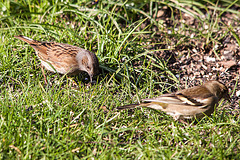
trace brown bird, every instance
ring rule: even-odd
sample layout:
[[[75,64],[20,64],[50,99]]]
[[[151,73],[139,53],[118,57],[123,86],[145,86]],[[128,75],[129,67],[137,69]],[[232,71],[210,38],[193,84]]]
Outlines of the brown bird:
[[[217,81],[209,81],[204,84],[200,86],[197,86],[179,91],[175,93],[168,94],[164,94],[158,97],[150,99],[142,99],[143,103],[137,104],[133,104],[117,107],[118,110],[133,108],[140,106],[146,107],[154,109],[163,111],[172,116],[175,120],[182,119],[191,119],[195,117],[198,118],[204,117],[202,116],[206,115],[210,115],[214,110],[214,106],[223,98],[228,99],[226,100],[230,101],[230,96],[229,96],[227,87],[223,84]]]
[[[41,65],[45,67],[48,70],[52,72],[57,72],[61,74],[65,74],[74,75],[79,73],[82,71],[84,71],[88,73],[90,77],[90,81],[92,82],[92,78],[93,76],[98,74],[99,72],[99,64],[98,59],[95,54],[89,51],[76,46],[71,45],[67,44],[52,42],[42,42],[34,40],[22,35],[18,35],[20,36],[13,36],[28,43],[32,47],[33,47],[36,52],[37,55],[41,62]]]

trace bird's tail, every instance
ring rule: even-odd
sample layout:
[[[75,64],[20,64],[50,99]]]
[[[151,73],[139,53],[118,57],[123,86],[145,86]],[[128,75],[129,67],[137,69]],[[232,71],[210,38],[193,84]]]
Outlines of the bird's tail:
[[[32,39],[22,35],[18,35],[20,36],[14,36],[14,37],[26,42],[30,44],[34,43],[32,42],[36,42],[36,41]]]
[[[137,107],[138,106],[140,105],[138,104],[128,104],[130,105],[126,105],[117,107],[118,110],[128,109],[132,109]]]

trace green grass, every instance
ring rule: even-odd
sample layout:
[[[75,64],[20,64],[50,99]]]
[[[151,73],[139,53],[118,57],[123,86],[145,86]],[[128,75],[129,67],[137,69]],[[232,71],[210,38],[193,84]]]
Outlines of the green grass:
[[[205,2],[191,3],[185,1],[177,5],[172,2],[164,2],[158,3],[146,1],[140,3],[133,1],[100,1],[97,5],[93,5],[91,1],[68,2],[64,3],[57,1],[38,1],[34,0],[24,1],[0,1],[0,36],[1,40],[0,49],[0,151],[1,159],[128,159],[213,159],[236,159],[240,156],[239,114],[230,114],[231,110],[218,110],[210,117],[206,117],[199,121],[188,125],[177,122],[163,113],[143,108],[139,108],[134,111],[123,111],[119,112],[115,110],[116,106],[138,102],[143,98],[151,97],[178,89],[179,80],[169,68],[168,63],[155,55],[157,51],[170,50],[176,46],[162,48],[171,45],[171,38],[180,39],[176,45],[184,45],[190,39],[183,33],[188,32],[196,33],[196,39],[206,38],[208,43],[219,43],[219,39],[215,37],[215,30],[223,27],[213,22],[215,17],[208,17],[204,19],[198,17],[213,8],[219,15],[225,8],[218,7],[216,2],[205,6]],[[45,85],[40,67],[40,62],[30,46],[13,37],[21,34],[37,40],[61,42],[79,46],[95,53],[99,59],[102,72],[95,85],[90,85],[85,79],[87,73],[74,77],[68,77],[47,72],[47,78],[50,85]],[[172,28],[164,26],[161,21],[154,18],[158,11],[165,6],[169,7],[173,15],[177,11],[181,16],[181,12],[188,12],[199,21],[200,28],[206,24],[210,26],[211,32],[205,33],[185,25],[176,33]],[[180,21],[172,16],[171,20],[177,25]],[[231,6],[230,2],[224,1],[225,6]],[[192,10],[186,10],[185,5],[190,6]],[[172,34],[166,34],[169,29],[173,30]],[[164,34],[164,38],[159,37],[159,33]],[[235,11],[227,8],[228,13]],[[231,27],[231,32],[235,33]]]

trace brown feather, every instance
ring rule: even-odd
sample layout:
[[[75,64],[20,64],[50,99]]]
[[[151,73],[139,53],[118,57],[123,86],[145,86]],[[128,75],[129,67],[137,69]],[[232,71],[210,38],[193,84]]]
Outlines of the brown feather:
[[[98,74],[99,72],[99,63],[97,58],[95,54],[87,50],[72,45],[60,43],[50,42],[42,42],[30,39],[30,38],[20,35],[19,36],[15,36],[15,38],[17,38],[26,42],[35,49],[37,55],[41,61],[43,66],[48,70],[54,72],[56,71],[61,74],[77,74],[83,71],[87,72],[89,74],[91,81],[93,76]]]
[[[205,115],[209,115],[214,111],[214,107],[219,101],[221,98],[229,99],[228,89],[221,83],[217,81],[209,81],[201,86],[197,86],[179,91],[175,93],[167,94],[162,95],[155,98],[147,99],[143,99],[142,101],[146,103],[134,104],[133,104],[117,107],[117,109],[125,109],[134,108],[138,106],[141,106],[150,108],[163,111],[170,115],[175,119],[189,119],[194,117],[199,118],[203,117]]]

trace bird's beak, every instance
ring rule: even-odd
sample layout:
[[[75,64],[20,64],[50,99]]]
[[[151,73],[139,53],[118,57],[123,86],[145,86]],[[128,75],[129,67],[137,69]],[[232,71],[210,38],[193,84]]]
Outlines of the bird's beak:
[[[90,81],[92,84],[92,81],[93,75],[89,75],[90,77]]]

